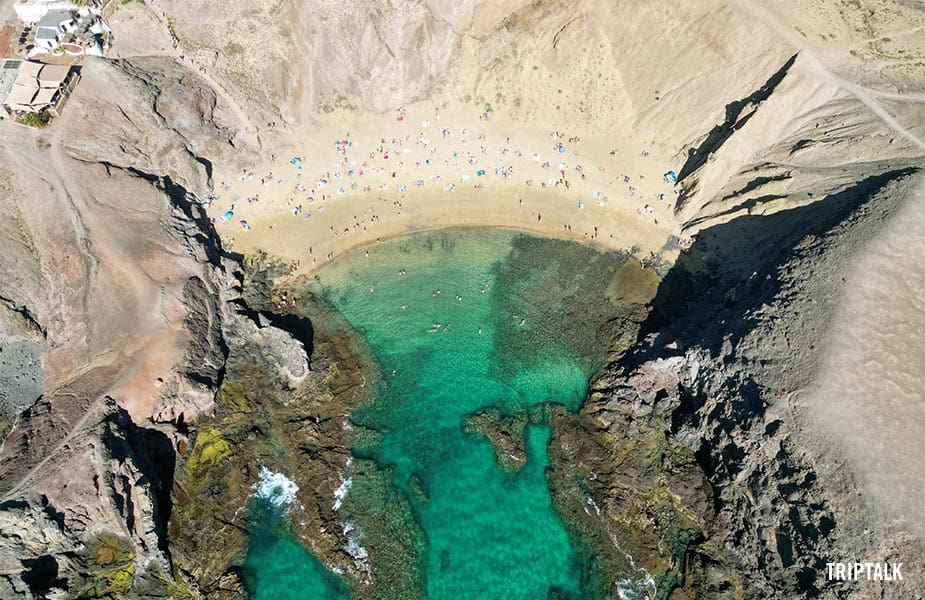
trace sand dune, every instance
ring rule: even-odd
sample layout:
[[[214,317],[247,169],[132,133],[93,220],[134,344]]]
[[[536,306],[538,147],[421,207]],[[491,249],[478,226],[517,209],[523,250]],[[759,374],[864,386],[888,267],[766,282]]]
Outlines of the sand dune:
[[[893,528],[913,531],[925,542],[925,507],[921,500],[925,492],[925,399],[925,362],[922,358],[921,340],[925,338],[925,273],[920,264],[925,251],[925,189],[920,189],[877,239],[873,240],[848,275],[843,299],[833,327],[826,338],[822,372],[816,385],[800,401],[815,426],[837,446],[864,483],[865,502],[881,522]]]

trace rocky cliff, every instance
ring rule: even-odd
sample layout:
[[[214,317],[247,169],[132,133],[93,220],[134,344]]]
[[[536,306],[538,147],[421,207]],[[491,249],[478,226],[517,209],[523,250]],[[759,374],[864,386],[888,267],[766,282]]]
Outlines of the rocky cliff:
[[[567,470],[585,474],[584,485],[568,482],[557,494],[574,513],[592,497],[598,512],[584,513],[617,540],[627,526],[641,532],[622,546],[634,556],[658,556],[647,545],[658,539],[675,553],[667,568],[657,560],[641,566],[666,573],[660,584],[680,587],[675,597],[875,597],[908,598],[923,594],[919,579],[876,589],[826,580],[826,563],[848,555],[874,556],[916,567],[921,563],[922,545],[910,531],[867,519],[871,508],[846,462],[835,458],[804,418],[794,396],[817,376],[825,330],[830,326],[844,278],[858,253],[894,214],[908,193],[922,183],[912,170],[902,169],[860,182],[850,190],[808,206],[770,216],[740,218],[703,231],[696,245],[666,275],[632,354],[605,369],[578,419],[562,418],[555,448]],[[669,497],[673,512],[665,513],[660,497]]]
[[[256,300],[238,258],[224,251],[197,203],[211,192],[212,164],[242,165],[267,148],[283,147],[330,111],[381,111],[418,100],[497,106],[520,121],[634,135],[671,145],[681,180],[676,212],[699,239],[665,277],[641,334],[624,358],[607,367],[578,418],[560,417],[553,449],[562,468],[581,476],[555,485],[560,508],[579,514],[611,554],[652,555],[637,565],[659,575],[659,592],[674,597],[920,597],[922,583],[872,590],[824,582],[824,561],[867,555],[921,565],[920,540],[871,522],[849,465],[821,447],[790,397],[818,374],[818,338],[834,317],[846,267],[907,197],[921,162],[921,104],[908,92],[921,83],[920,9],[912,4],[868,0],[827,5],[685,2],[680,4],[498,1],[354,4],[288,1],[242,4],[163,1],[122,5],[112,17],[118,38],[113,59],[88,61],[63,117],[46,131],[4,127],[0,133],[0,249],[0,344],[0,597],[242,597],[237,573],[243,533],[232,517],[253,477],[241,456],[264,457],[301,438],[304,476],[320,483],[302,502],[310,507],[305,532],[329,521],[325,506],[344,463],[342,417],[357,400],[356,366],[336,334],[323,341],[316,370],[307,372],[309,352],[262,311],[282,311],[278,291]],[[215,415],[234,424],[238,462],[209,461],[225,448],[203,423]],[[336,533],[318,538],[311,548],[345,570],[353,567]],[[238,383],[256,368],[267,370],[250,378],[295,393],[295,404]],[[244,419],[257,397],[275,410]],[[260,427],[289,432],[269,442]],[[339,393],[343,403],[323,403]]]
[[[21,128],[4,129],[4,180],[8,235],[4,236],[5,328],[11,340],[4,345],[3,377],[17,379],[4,396],[3,415],[7,426],[0,455],[3,537],[3,566],[0,587],[2,597],[65,597],[122,593],[150,596],[173,580],[166,526],[170,511],[176,445],[185,435],[182,426],[211,413],[227,352],[222,335],[226,295],[234,295],[236,261],[226,257],[209,231],[193,194],[208,194],[209,168],[199,151],[216,158],[234,136],[234,126],[224,130],[212,96],[175,63],[157,58],[143,68],[131,63],[92,62],[82,68],[83,84],[69,101],[70,110],[50,131],[34,132]],[[170,89],[185,79],[182,95]]]

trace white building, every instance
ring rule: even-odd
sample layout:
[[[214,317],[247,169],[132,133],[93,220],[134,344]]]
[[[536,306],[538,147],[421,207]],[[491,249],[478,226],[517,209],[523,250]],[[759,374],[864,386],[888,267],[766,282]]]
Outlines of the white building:
[[[72,56],[93,55],[101,56],[108,49],[111,38],[111,30],[102,17],[99,10],[92,7],[85,6],[78,8],[48,10],[35,24],[34,43],[28,54],[29,58],[42,54],[51,53],[57,55],[67,54]]]
[[[19,19],[24,22],[30,24],[39,23],[44,16],[50,11],[66,11],[79,9],[72,0],[16,0],[14,4],[14,8]]]
[[[48,52],[55,50],[58,46],[64,34],[76,28],[76,22],[70,10],[56,10],[48,11],[36,24],[35,43],[36,47]]]

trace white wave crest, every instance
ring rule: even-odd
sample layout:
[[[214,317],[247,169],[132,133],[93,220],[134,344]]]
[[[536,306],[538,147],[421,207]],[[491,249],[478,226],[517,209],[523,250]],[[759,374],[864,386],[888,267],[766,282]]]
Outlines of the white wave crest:
[[[332,508],[335,512],[341,507],[344,499],[347,495],[352,485],[352,479],[348,477],[347,479],[343,481],[339,487],[334,491],[335,501]]]
[[[362,545],[362,542],[365,537],[364,533],[352,523],[348,521],[341,522],[344,534],[347,538],[347,544],[343,550],[354,559],[354,565],[357,570],[361,572],[366,573],[368,578],[370,571],[368,552]]]
[[[287,507],[296,501],[296,495],[299,489],[296,483],[282,474],[271,471],[265,467],[261,467],[260,476],[260,480],[253,485],[254,495],[258,498],[266,500],[278,507]]]

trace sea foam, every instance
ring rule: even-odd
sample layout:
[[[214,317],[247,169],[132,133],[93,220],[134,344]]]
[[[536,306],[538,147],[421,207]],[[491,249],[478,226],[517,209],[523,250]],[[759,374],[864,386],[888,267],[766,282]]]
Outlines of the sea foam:
[[[614,535],[610,534],[611,541],[616,549],[621,552],[628,561],[631,570],[635,573],[635,577],[626,577],[615,581],[617,590],[619,600],[650,600],[654,597],[657,590],[655,581],[651,574],[644,568],[637,565],[632,556],[623,549]]]
[[[352,479],[347,477],[334,492],[335,500],[332,508],[335,512],[341,507],[344,499],[347,495],[352,485]]]
[[[289,507],[296,499],[296,495],[299,489],[298,485],[292,480],[288,478],[283,474],[271,471],[265,467],[261,467],[260,478],[258,482],[253,485],[254,494],[257,498],[266,500],[278,507]]]

